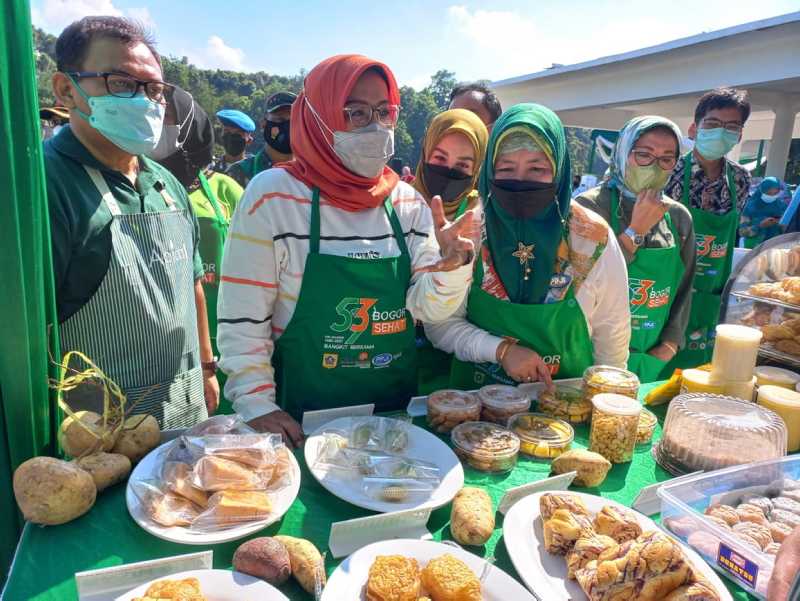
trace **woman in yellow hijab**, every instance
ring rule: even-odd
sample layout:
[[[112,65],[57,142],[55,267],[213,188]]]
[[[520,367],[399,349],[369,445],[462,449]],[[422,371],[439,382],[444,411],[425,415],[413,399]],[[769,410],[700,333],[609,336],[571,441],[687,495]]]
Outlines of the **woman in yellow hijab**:
[[[480,167],[484,158],[488,141],[488,132],[486,126],[473,112],[463,109],[451,109],[438,114],[429,125],[423,144],[423,151],[417,168],[414,186],[429,204],[436,195],[441,198],[446,218],[452,220],[478,204],[480,198],[477,189]],[[419,394],[426,394],[448,386],[452,356],[431,346],[425,335],[422,325],[417,323],[418,383]]]
[[[441,196],[446,218],[450,220],[475,206],[478,198],[477,188],[480,166],[485,155],[488,139],[488,131],[482,121],[473,113],[464,109],[451,109],[438,114],[429,125],[424,141],[422,155],[417,167],[415,187],[429,204],[434,196]]]

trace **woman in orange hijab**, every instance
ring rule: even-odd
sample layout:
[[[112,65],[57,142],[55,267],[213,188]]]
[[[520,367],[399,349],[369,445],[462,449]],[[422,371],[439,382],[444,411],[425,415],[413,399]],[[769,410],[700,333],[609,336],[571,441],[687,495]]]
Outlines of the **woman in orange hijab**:
[[[282,433],[287,441],[298,445],[303,436],[297,421],[305,411],[374,402],[376,411],[402,408],[416,392],[416,352],[413,317],[430,323],[446,319],[465,298],[478,223],[470,211],[453,224],[445,218],[440,201],[429,209],[424,199],[385,165],[393,153],[394,130],[399,114],[399,92],[392,72],[385,65],[360,55],[341,55],[327,59],[313,69],[292,108],[291,129],[294,160],[263,172],[252,180],[234,215],[223,262],[218,312],[218,345],[222,355],[220,366],[228,376],[225,391],[235,410],[257,430]]]

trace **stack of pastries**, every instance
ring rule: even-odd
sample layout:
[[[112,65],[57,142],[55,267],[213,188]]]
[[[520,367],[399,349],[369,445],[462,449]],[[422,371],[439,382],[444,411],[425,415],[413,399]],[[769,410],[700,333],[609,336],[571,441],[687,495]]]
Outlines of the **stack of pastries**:
[[[540,512],[543,522],[545,548],[549,553],[564,556],[567,566],[568,578],[576,580],[590,601],[719,601],[719,596],[711,585],[687,561],[680,547],[668,535],[655,531],[643,532],[634,512],[614,506],[605,506],[596,514],[592,514],[579,496],[566,493],[547,493],[540,498]]]
[[[397,555],[391,556],[378,556],[370,568],[365,591],[365,601],[482,601],[481,583],[466,564],[449,553],[431,560],[421,571],[416,559]]]

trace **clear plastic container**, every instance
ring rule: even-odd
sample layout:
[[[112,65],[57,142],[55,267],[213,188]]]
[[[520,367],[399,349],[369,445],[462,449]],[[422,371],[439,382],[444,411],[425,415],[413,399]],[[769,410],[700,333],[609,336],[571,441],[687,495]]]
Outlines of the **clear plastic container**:
[[[753,464],[749,464],[683,478],[665,484],[658,489],[658,494],[662,501],[661,514],[663,525],[699,553],[710,565],[749,592],[762,599],[766,598],[767,587],[774,564],[774,556],[745,543],[731,529],[703,514],[709,506],[722,504],[735,507],[752,496],[772,498],[779,496],[790,490],[795,494],[800,488],[800,455]],[[732,553],[739,557],[732,559]]]
[[[789,390],[780,386],[764,385],[759,387],[758,394],[758,404],[780,415],[787,427],[787,452],[795,452],[800,450],[800,393],[794,390]]]
[[[681,475],[698,471],[708,471],[745,463],[779,458],[787,453],[787,430],[783,420],[776,414],[753,403],[719,395],[699,394],[678,395],[671,403],[665,419],[662,438],[654,448],[654,456],[659,464],[674,475]]]
[[[623,395],[607,393],[593,396],[593,409],[590,433],[589,450],[600,454],[613,463],[623,463],[631,461],[638,436],[639,420],[642,408],[638,401]]]
[[[451,433],[451,437],[456,455],[464,462],[475,469],[487,472],[506,472],[511,470],[515,467],[520,447],[520,438],[510,431],[495,424],[486,422],[468,422],[456,426]]]
[[[513,417],[509,422],[509,429],[521,439],[520,452],[530,457],[541,459],[552,459],[569,450],[574,439],[574,430],[567,422],[539,413],[525,413]]]
[[[591,418],[592,406],[591,401],[584,397],[582,385],[580,382],[556,383],[554,392],[544,391],[538,395],[538,411],[559,419],[562,419],[572,424],[580,424],[588,422]]]
[[[427,400],[427,420],[429,425],[438,432],[449,432],[456,426],[461,423],[480,420],[481,403],[474,394],[458,390],[445,389],[432,393]]]
[[[759,329],[743,325],[729,324],[718,324],[716,328],[716,334],[712,359],[712,378],[717,381],[749,381],[753,376],[759,349],[762,333]]]
[[[482,404],[481,421],[486,421],[496,423],[505,427],[512,416],[529,410],[531,403],[531,398],[516,387],[505,385],[487,385],[478,390],[477,396]]]
[[[657,417],[650,411],[644,408],[642,408],[638,423],[637,436],[637,444],[648,444],[651,442],[657,422]]]
[[[586,369],[583,375],[583,382],[584,398],[590,403],[596,394],[611,393],[623,395],[637,400],[640,383],[638,377],[633,373],[627,370],[610,366],[592,366]]]
[[[786,369],[770,366],[757,366],[754,371],[758,387],[767,385],[783,387],[791,390],[795,390],[797,385],[800,384],[800,374]]]

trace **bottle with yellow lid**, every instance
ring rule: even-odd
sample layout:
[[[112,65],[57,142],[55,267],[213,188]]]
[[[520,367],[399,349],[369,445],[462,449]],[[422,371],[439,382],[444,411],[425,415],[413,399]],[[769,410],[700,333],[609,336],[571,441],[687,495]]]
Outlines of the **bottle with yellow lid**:
[[[685,369],[682,373],[682,377],[681,394],[692,393],[723,394],[724,387],[723,383],[713,379],[710,371],[695,369]]]
[[[800,392],[789,390],[780,386],[768,385],[759,386],[757,400],[758,404],[777,413],[785,422],[787,429],[787,452],[793,452],[800,450]]]
[[[757,366],[754,371],[758,386],[766,386],[766,385],[783,387],[794,391],[800,382],[800,375],[792,371],[778,367],[768,366]]]

